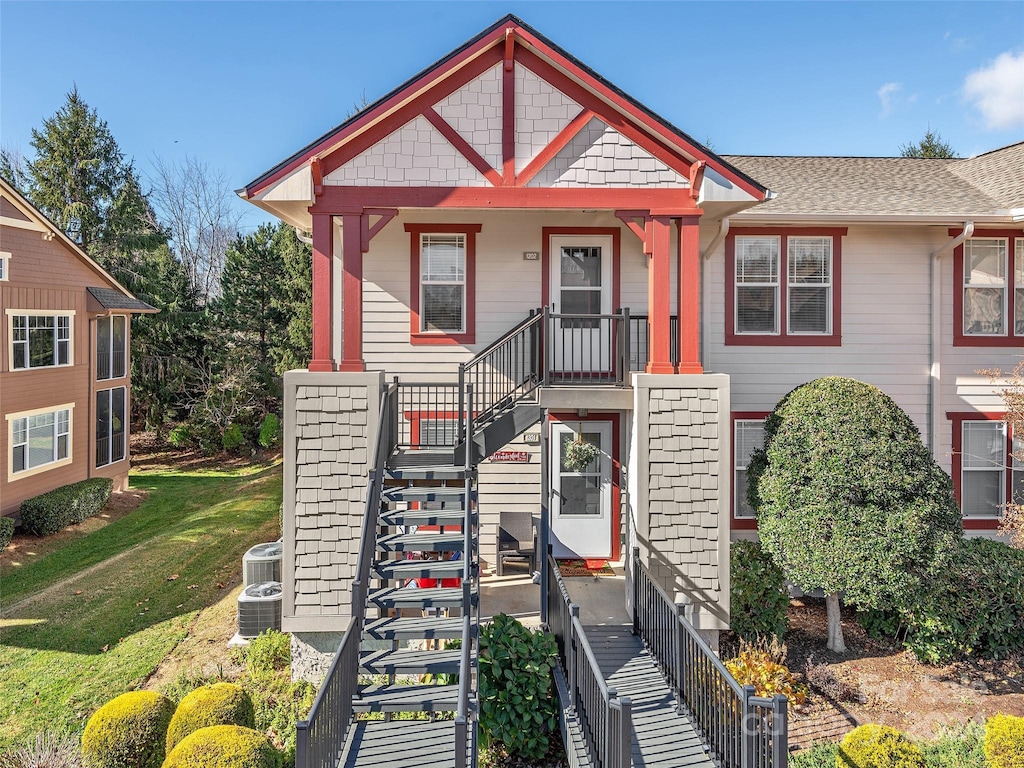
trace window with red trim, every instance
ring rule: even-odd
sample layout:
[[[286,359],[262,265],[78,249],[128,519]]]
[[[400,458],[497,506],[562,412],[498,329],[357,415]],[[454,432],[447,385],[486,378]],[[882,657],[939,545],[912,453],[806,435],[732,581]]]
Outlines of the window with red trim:
[[[475,344],[475,274],[476,236],[482,225],[438,224],[406,224],[406,231],[410,233],[411,246],[410,263],[410,336],[412,344]]]
[[[841,240],[847,229],[825,228],[782,229],[778,228],[741,228],[730,232],[726,240],[726,345],[784,345],[839,346],[841,342]]]
[[[1005,419],[1005,414],[970,413],[948,414],[953,421],[953,435],[952,474],[957,498],[961,506],[965,528],[995,528],[1007,502],[1024,503],[1024,463],[1017,458],[1024,449],[1024,439],[1013,436],[1012,427]]]
[[[757,527],[756,514],[747,500],[747,472],[750,460],[755,450],[764,447],[764,422],[769,414],[765,412],[740,412],[732,414],[733,444],[732,527],[740,529],[753,529]]]
[[[1024,343],[1024,232],[987,230],[978,232],[954,250],[954,346],[1016,346]],[[951,235],[959,234],[958,230],[950,230]]]

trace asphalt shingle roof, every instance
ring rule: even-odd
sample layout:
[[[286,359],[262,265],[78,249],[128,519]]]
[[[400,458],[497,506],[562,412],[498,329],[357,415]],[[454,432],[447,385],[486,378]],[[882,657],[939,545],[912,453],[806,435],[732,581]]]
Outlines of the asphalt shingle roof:
[[[954,216],[960,218],[971,215],[1005,215],[1009,209],[1024,206],[1024,146],[1023,142],[968,159],[865,158],[853,157],[811,157],[723,156],[725,160],[770,188],[777,196],[751,209],[754,214]]]
[[[107,310],[124,310],[140,312],[157,312],[156,308],[140,300],[113,289],[97,287],[88,287],[87,291]]]

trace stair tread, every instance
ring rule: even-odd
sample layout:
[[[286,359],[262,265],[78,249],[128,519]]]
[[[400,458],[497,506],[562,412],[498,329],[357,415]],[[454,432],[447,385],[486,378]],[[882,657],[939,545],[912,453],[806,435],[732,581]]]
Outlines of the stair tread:
[[[464,550],[464,538],[462,533],[417,533],[407,533],[391,534],[378,538],[377,543],[378,551],[392,552],[405,551],[455,552]]]
[[[363,686],[352,704],[356,711],[394,712],[403,711],[454,711],[457,709],[459,685],[410,685],[406,684],[380,685]]]
[[[461,587],[455,588],[424,588],[414,589],[398,587],[388,587],[370,592],[368,596],[368,604],[382,608],[445,607],[457,607],[462,605],[463,595]]]
[[[384,498],[389,501],[418,501],[422,502],[456,500],[464,498],[465,491],[464,487],[446,486],[413,486],[411,487],[395,487],[386,489],[383,494]]]
[[[465,509],[452,509],[441,510],[393,510],[381,514],[379,522],[383,525],[462,525],[465,519]],[[475,511],[471,516],[472,521],[477,520]]]
[[[405,579],[417,577],[430,578],[461,578],[463,571],[464,563],[461,559],[452,561],[430,560],[398,560],[379,563],[374,566],[374,570],[381,578],[396,579]]]
[[[363,653],[360,658],[360,670],[372,674],[440,674],[444,673],[453,674],[458,672],[461,659],[461,650],[456,649],[450,650],[399,649],[401,650],[381,650]]]
[[[456,765],[455,752],[455,724],[453,720],[424,721],[396,720],[386,721],[382,720],[374,721],[359,720],[353,723],[349,733],[344,768],[406,768],[411,765],[420,768],[452,768]]]
[[[382,639],[414,639],[457,638],[462,636],[463,622],[461,617],[449,618],[425,616],[427,617],[388,617],[370,620],[364,625],[364,633],[370,637]]]

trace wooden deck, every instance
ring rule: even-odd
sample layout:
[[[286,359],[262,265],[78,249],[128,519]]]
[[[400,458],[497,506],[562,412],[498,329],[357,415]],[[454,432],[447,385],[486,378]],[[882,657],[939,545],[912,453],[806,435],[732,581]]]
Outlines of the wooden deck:
[[[686,717],[677,711],[675,698],[650,655],[643,647],[640,638],[632,635],[628,626],[585,626],[586,634],[608,685],[616,690],[620,696],[631,698],[634,735],[632,750],[632,765],[636,768],[714,768],[714,763],[702,747],[700,739]]]

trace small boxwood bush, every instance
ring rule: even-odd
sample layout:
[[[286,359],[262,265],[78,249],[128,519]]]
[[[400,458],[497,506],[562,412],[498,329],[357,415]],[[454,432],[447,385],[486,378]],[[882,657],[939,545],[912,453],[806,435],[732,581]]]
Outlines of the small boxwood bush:
[[[274,413],[268,413],[264,418],[260,426],[258,441],[260,446],[266,449],[275,447],[280,443],[281,431],[280,420]]]
[[[907,646],[920,661],[936,665],[961,656],[974,655],[986,658],[999,658],[1024,651],[1024,551],[1014,549],[1000,542],[981,538],[961,540],[949,564],[905,609],[904,621],[908,629]]]
[[[281,754],[272,746],[264,735],[252,729],[233,725],[218,725],[199,729],[182,740],[168,755],[162,768],[280,768],[282,761]]]
[[[756,543],[749,541],[736,541],[731,544],[731,564],[730,605],[731,628],[742,639],[753,642],[760,637],[773,636],[782,637],[788,627],[787,612],[789,601],[784,575],[769,554]]]
[[[14,519],[7,517],[0,517],[0,553],[10,544],[15,527]]]
[[[1024,717],[1017,717],[1006,715],[995,715],[986,722],[984,741],[984,753],[989,762],[991,768],[1019,768],[1024,765]]]
[[[85,768],[159,768],[164,758],[166,733],[175,705],[167,698],[153,691],[133,691],[116,697],[98,709],[88,721],[82,737],[82,759]]]
[[[92,478],[75,483],[63,486],[23,502],[20,509],[23,529],[26,533],[40,536],[55,533],[70,525],[79,523],[100,511],[109,500],[114,482],[109,478]]]
[[[485,745],[499,742],[512,754],[521,758],[536,760],[546,756],[550,745],[549,735],[557,729],[558,700],[553,691],[552,670],[556,662],[557,647],[553,636],[540,632],[532,632],[514,618],[504,614],[497,614],[491,624],[481,627],[479,641],[479,667],[480,725]]]
[[[858,727],[848,733],[840,743],[836,759],[836,768],[927,768],[920,749],[901,732],[891,727],[873,724],[867,724]]]
[[[231,683],[222,682],[197,688],[182,698],[175,711],[166,733],[166,745],[168,754],[180,742],[195,731],[215,725],[234,725],[252,729],[256,726],[253,703],[249,695],[241,686]]]

